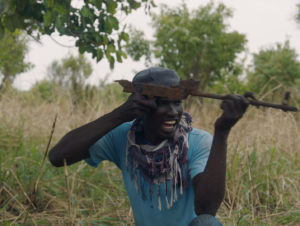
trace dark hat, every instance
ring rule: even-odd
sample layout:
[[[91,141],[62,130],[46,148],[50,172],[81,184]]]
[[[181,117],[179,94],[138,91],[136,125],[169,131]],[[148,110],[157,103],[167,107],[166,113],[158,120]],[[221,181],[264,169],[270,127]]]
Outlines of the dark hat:
[[[180,78],[177,73],[173,70],[165,68],[157,67],[151,67],[151,68],[143,70],[137,73],[134,77],[132,81],[133,84],[144,83],[151,83],[164,86],[171,86],[178,85],[180,81]]]

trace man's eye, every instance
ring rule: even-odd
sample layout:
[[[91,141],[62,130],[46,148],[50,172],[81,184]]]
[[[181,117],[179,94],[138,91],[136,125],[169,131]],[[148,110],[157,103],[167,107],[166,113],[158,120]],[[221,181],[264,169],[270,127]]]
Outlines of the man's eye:
[[[160,105],[168,105],[169,101],[165,100],[161,100],[157,103]]]
[[[179,100],[175,100],[177,101],[174,101],[175,106],[176,105],[180,105],[182,102]]]
[[[172,104],[177,106],[181,105],[182,101],[181,103],[181,100],[177,100],[169,101],[171,100],[158,99],[157,102],[157,104],[163,106],[163,105],[167,105]]]

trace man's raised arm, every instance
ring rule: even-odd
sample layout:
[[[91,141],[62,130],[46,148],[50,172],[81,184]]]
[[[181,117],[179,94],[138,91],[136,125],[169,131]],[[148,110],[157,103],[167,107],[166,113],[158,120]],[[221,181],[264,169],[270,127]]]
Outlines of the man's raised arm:
[[[193,183],[195,194],[195,211],[197,215],[206,214],[215,215],[223,200],[225,192],[226,164],[227,140],[230,130],[238,120],[242,117],[248,106],[248,101],[244,96],[228,95],[228,99],[224,100],[221,105],[224,113],[216,120],[213,141],[208,160],[204,172],[197,175],[193,178]]]
[[[151,109],[156,108],[155,101],[147,99],[143,96],[138,93],[135,93],[130,96],[126,102],[111,112],[91,122],[69,132],[50,150],[49,155],[49,159],[52,164],[57,167],[64,165],[64,158],[67,164],[69,165],[89,157],[89,148],[98,140],[113,129],[118,126],[125,122],[130,121],[134,119],[143,115],[151,110]]]

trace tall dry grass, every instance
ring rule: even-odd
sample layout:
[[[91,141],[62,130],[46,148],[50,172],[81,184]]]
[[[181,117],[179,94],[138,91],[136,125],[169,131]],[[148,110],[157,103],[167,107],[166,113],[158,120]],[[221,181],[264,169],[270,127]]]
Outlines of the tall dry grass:
[[[108,162],[104,162],[99,169],[92,169],[83,162],[57,169],[52,167],[47,160],[42,169],[41,163],[45,153],[55,115],[58,115],[51,144],[55,143],[67,132],[108,112],[120,104],[120,100],[111,98],[109,104],[102,99],[94,99],[94,104],[87,103],[82,107],[74,108],[70,99],[65,96],[59,96],[55,102],[40,101],[37,97],[30,97],[18,94],[3,94],[0,99],[0,225],[93,225],[97,224],[108,225],[133,225],[133,217],[124,187],[120,173],[116,167]],[[300,164],[299,151],[300,147],[299,130],[300,126],[299,113],[285,113],[277,110],[249,108],[243,119],[233,128],[229,138],[228,148],[226,197],[218,213],[219,219],[226,225],[300,225],[300,193],[299,188]],[[195,104],[188,111],[192,113],[195,127],[213,132],[213,123],[220,113],[217,103],[204,103],[202,108]],[[41,175],[37,190],[34,189],[39,174]]]

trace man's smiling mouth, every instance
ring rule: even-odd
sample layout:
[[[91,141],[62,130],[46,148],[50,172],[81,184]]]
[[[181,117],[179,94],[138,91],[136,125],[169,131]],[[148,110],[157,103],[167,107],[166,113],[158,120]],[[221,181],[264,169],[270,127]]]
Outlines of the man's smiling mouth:
[[[164,130],[168,132],[172,132],[174,128],[176,125],[177,121],[175,120],[165,120],[167,121],[163,121],[162,126]]]

